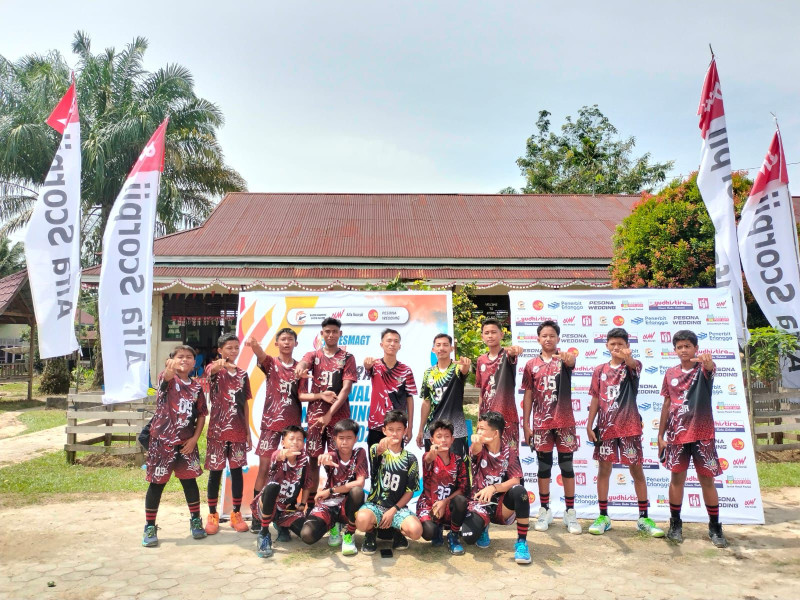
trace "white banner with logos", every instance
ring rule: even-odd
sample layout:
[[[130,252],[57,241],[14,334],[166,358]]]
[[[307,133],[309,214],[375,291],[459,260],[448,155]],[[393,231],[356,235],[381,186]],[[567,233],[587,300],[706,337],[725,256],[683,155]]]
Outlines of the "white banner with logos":
[[[540,351],[536,338],[536,327],[546,319],[557,321],[561,328],[559,348],[577,351],[578,355],[572,378],[572,394],[579,447],[575,453],[576,493],[575,508],[580,518],[594,518],[599,514],[596,485],[597,465],[592,457],[594,446],[587,443],[586,430],[590,400],[589,389],[594,368],[611,359],[605,347],[607,332],[614,327],[624,327],[629,334],[633,355],[643,363],[637,402],[643,421],[644,470],[647,482],[651,516],[659,522],[669,518],[668,492],[670,473],[660,465],[657,456],[657,433],[663,399],[660,394],[665,369],[678,363],[671,342],[674,331],[688,328],[698,335],[700,351],[711,351],[717,367],[712,399],[716,430],[717,451],[724,473],[714,481],[719,495],[720,517],[723,523],[764,523],[764,517],[747,410],[733,306],[728,288],[713,289],[676,289],[557,291],[510,291],[512,342],[525,348],[524,358],[518,364],[518,387],[525,362]],[[609,514],[612,519],[634,519],[638,517],[637,499],[628,467],[616,464],[612,472],[608,500]],[[682,518],[687,521],[707,521],[707,516],[695,470],[690,466],[684,497]],[[527,489],[538,497],[536,457],[527,446],[521,446],[520,453]],[[556,515],[564,514],[564,490],[556,461],[551,484],[551,505]],[[523,393],[518,389],[518,399],[521,405]]]
[[[351,415],[361,426],[357,445],[366,448],[367,424],[371,394],[371,382],[364,372],[363,362],[366,357],[383,357],[379,336],[386,327],[397,330],[401,336],[401,347],[397,359],[412,368],[418,391],[421,385],[423,372],[436,360],[431,351],[434,337],[439,331],[453,336],[451,292],[408,291],[404,292],[319,292],[297,293],[247,292],[240,294],[237,334],[241,342],[252,336],[259,340],[266,353],[276,356],[277,352],[274,342],[276,331],[289,326],[298,334],[298,345],[293,356],[299,361],[305,353],[321,347],[321,322],[330,315],[342,321],[342,335],[338,344],[354,355],[359,379],[353,386],[349,396]],[[258,440],[266,390],[265,376],[257,367],[253,351],[243,345],[236,364],[248,372],[254,399],[250,406],[250,429],[254,440]],[[259,459],[254,450],[248,456],[248,466],[245,475],[243,510],[247,513],[258,468]],[[230,486],[226,483],[224,490],[223,511],[227,514],[232,508]],[[421,403],[417,394],[414,403],[414,433],[419,428]],[[407,446],[421,460],[422,453],[413,441]],[[303,407],[303,426],[305,422],[306,403]]]

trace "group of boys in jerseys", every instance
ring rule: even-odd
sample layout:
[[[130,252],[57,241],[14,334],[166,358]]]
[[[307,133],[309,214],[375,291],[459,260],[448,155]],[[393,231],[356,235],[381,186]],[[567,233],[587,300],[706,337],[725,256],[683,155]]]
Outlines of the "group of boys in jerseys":
[[[297,334],[287,327],[276,334],[277,357],[269,356],[254,338],[246,340],[267,380],[267,392],[255,451],[260,460],[249,528],[242,515],[243,468],[251,444],[246,408],[251,396],[248,374],[235,365],[240,342],[233,333],[221,336],[218,346],[220,358],[208,365],[210,415],[199,383],[188,376],[194,365],[194,349],[184,345],[174,348],[159,379],[156,411],[152,422],[147,464],[146,522],[142,545],[158,546],[156,519],[161,494],[172,473],[181,481],[189,509],[191,535],[197,539],[219,532],[217,506],[222,470],[230,468],[233,508],[229,524],[237,531],[258,533],[257,555],[265,558],[273,555],[271,522],[279,542],[288,541],[292,531],[308,544],[317,543],[327,531],[329,546],[341,546],[343,555],[356,555],[355,531],[365,532],[361,551],[374,554],[378,538],[391,539],[393,549],[408,548],[408,539],[424,539],[440,547],[446,543],[452,555],[464,554],[463,542],[483,548],[489,547],[489,524],[508,525],[516,521],[515,562],[531,563],[527,537],[531,508],[518,455],[519,419],[515,401],[517,360],[523,354],[520,346],[501,347],[503,332],[498,320],[484,320],[481,336],[489,351],[478,358],[475,373],[480,399],[477,432],[468,440],[463,408],[464,384],[472,367],[470,359],[452,360],[452,337],[438,333],[432,346],[438,362],[425,371],[419,393],[422,403],[416,444],[426,449],[422,461],[423,487],[413,514],[407,506],[420,485],[417,458],[405,448],[412,438],[416,384],[410,368],[398,360],[400,333],[388,328],[381,333],[382,359],[366,358],[363,369],[373,382],[366,450],[356,446],[360,426],[350,418],[348,396],[357,376],[354,356],[338,346],[342,323],[330,317],[322,322],[322,347],[294,360]],[[716,547],[728,546],[719,519],[715,477],[722,473],[716,454],[711,398],[715,366],[709,353],[699,353],[696,334],[684,329],[673,334],[673,345],[681,363],[666,371],[661,392],[664,399],[658,433],[659,459],[672,474],[669,490],[671,516],[666,538],[678,544],[683,541],[680,515],[687,470],[693,460],[709,517],[709,538]],[[540,506],[533,528],[545,532],[552,523],[550,484],[555,449],[562,479],[566,509],[562,520],[569,534],[583,532],[576,518],[573,461],[577,440],[571,397],[571,376],[577,357],[558,348],[560,329],[556,321],[545,321],[536,329],[542,353],[528,360],[522,372],[524,441],[537,453]],[[600,514],[588,530],[598,536],[611,529],[607,500],[612,466],[619,463],[630,467],[639,506],[637,529],[655,538],[666,535],[648,516],[647,488],[643,471],[642,424],[636,401],[642,363],[632,357],[626,330],[617,327],[606,334],[610,361],[594,368],[587,432],[599,465],[597,488]],[[207,418],[208,519],[203,527],[197,478],[202,472],[197,444]],[[307,403],[307,432],[301,428],[302,402]],[[327,473],[324,488],[319,490],[319,467]],[[372,480],[368,494],[363,490],[368,476]]]

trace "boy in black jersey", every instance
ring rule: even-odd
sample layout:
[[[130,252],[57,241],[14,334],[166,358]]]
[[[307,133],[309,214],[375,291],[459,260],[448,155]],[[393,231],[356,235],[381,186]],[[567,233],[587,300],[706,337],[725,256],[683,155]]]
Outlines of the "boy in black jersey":
[[[373,554],[377,549],[376,529],[393,528],[401,532],[405,537],[416,540],[422,536],[422,526],[418,518],[406,506],[419,486],[419,469],[416,457],[403,447],[403,438],[406,432],[407,420],[405,413],[397,410],[391,410],[386,413],[383,430],[386,437],[369,449],[371,491],[366,502],[356,514],[355,520],[357,529],[366,533],[362,549],[365,554]],[[408,546],[395,542],[394,546],[397,550]]]

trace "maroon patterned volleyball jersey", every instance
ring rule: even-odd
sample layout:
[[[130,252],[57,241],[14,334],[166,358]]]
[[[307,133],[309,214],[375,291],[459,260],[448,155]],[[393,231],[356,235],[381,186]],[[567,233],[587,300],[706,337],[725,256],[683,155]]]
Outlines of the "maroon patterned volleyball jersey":
[[[218,441],[247,442],[248,436],[247,403],[251,398],[251,391],[247,372],[237,367],[234,373],[230,373],[227,368],[223,368],[213,374],[210,373],[211,364],[206,367],[205,373],[210,383],[210,417],[207,438]]]
[[[320,348],[319,350],[309,352],[304,355],[302,361],[310,365],[312,374],[310,386],[312,394],[330,390],[337,394],[341,391],[346,380],[355,382],[358,378],[354,356],[342,348],[338,348],[335,354],[331,358],[325,354],[324,349]],[[307,413],[307,419],[309,423],[322,416],[329,410],[330,404],[322,400],[309,401]],[[340,419],[350,418],[350,412],[349,399],[346,399],[328,424],[333,427]]]
[[[699,362],[686,373],[679,365],[669,368],[665,374],[661,392],[669,406],[669,412],[664,440],[669,444],[683,444],[695,441],[715,438],[715,428],[711,400],[715,368],[710,372],[705,370]]]
[[[506,429],[513,429],[518,428],[519,417],[516,402],[515,378],[516,374],[516,358],[508,357],[506,350],[502,349],[495,359],[490,359],[489,355],[485,354],[478,357],[476,365],[476,377],[475,386],[480,389],[479,415],[489,411],[499,412],[505,419]]]
[[[513,478],[518,478],[523,482],[523,474],[520,461],[516,449],[502,443],[498,454],[491,453],[485,445],[477,456],[472,455],[472,488],[473,494],[488,486],[499,484]]]
[[[276,505],[277,511],[283,511],[295,505],[302,489],[310,487],[311,483],[311,471],[308,466],[309,460],[304,450],[297,456],[294,466],[287,460],[277,460],[280,450],[276,450],[273,454],[268,475],[268,483],[278,482],[281,486]]]
[[[347,463],[341,459],[337,450],[331,451],[334,461],[339,466],[325,466],[327,481],[324,489],[330,489],[340,487],[355,480],[359,477],[363,477],[367,478],[369,475],[368,463],[366,451],[363,447],[353,448],[353,453]],[[317,502],[330,506],[334,506],[342,503],[346,499],[346,494],[336,493],[332,493],[329,497],[321,501],[317,500]]]
[[[280,358],[267,355],[263,362],[258,365],[266,377],[266,387],[265,402],[261,422],[261,431],[272,431],[279,432],[289,425],[300,426],[302,412],[298,392],[298,383],[295,377],[295,369],[297,362],[293,358],[291,364],[284,364]]]
[[[383,427],[385,414],[391,410],[399,410],[407,414],[408,410],[407,397],[417,395],[417,389],[412,371],[410,367],[399,361],[390,369],[381,358],[374,362],[372,368],[366,371],[372,382],[371,389],[371,398],[368,422],[368,429],[379,429]]]
[[[554,357],[549,361],[545,361],[540,354],[527,362],[523,371],[522,390],[532,390],[532,429],[537,430],[545,429],[549,430],[570,427],[575,425],[571,397],[571,383],[572,367],[568,367],[563,361]]]
[[[422,503],[425,508],[430,509],[434,503],[448,497],[456,491],[461,490],[462,494],[468,497],[470,492],[469,488],[466,463],[463,458],[450,451],[449,456],[449,461],[446,465],[438,454],[430,464],[423,459],[423,490],[421,495],[418,499],[418,504]]]
[[[158,377],[158,387],[157,402],[154,416],[151,423],[151,437],[155,438],[168,445],[179,445],[193,436],[195,432],[196,418],[200,415],[208,415],[208,410],[204,396],[197,380],[183,381],[176,375],[170,380],[164,379],[163,372]]]
[[[642,422],[637,403],[637,395],[642,364],[637,359],[635,368],[630,368],[624,363],[615,367],[609,363],[605,363],[596,367],[593,373],[589,394],[593,398],[598,397],[598,424],[601,440],[642,435]]]

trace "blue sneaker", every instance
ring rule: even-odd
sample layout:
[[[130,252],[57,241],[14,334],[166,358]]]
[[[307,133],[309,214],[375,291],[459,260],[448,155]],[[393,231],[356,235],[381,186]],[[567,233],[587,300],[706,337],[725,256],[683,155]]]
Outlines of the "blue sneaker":
[[[490,539],[488,531],[489,529],[488,524],[482,532],[475,544],[478,548],[484,549],[490,547]]]
[[[454,555],[461,555],[465,554],[465,551],[459,540],[457,533],[450,531],[447,536],[448,547],[451,554]]]
[[[157,526],[153,525],[145,525],[142,543],[143,547],[157,547],[159,543],[157,536]]]
[[[267,558],[273,556],[272,542],[271,535],[268,530],[266,534],[259,534],[257,541],[257,556],[261,558]]]
[[[531,557],[527,541],[523,540],[518,540],[515,544],[515,562],[519,564],[531,564]]]
[[[203,525],[202,519],[199,517],[195,517],[190,519],[190,526],[191,534],[194,539],[201,539],[206,538],[207,534]]]
[[[437,526],[435,534],[431,541],[431,545],[435,547],[439,547],[444,545],[443,532],[441,526]]]

